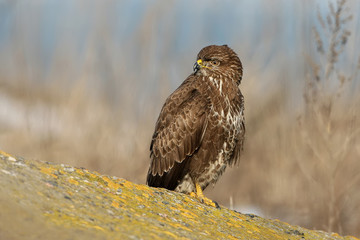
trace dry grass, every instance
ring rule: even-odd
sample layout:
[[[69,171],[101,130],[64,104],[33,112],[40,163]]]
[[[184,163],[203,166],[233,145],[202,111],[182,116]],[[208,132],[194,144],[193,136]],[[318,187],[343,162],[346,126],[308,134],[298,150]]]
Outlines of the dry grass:
[[[312,198],[320,204],[309,207],[310,211],[315,213],[318,217],[322,216],[322,220],[317,222],[329,231],[348,232],[347,228],[357,218],[357,214],[353,214],[353,207],[358,208],[359,206],[348,205],[350,201],[360,202],[359,194],[354,194],[360,185],[360,175],[358,171],[360,167],[358,146],[360,145],[359,137],[360,129],[360,123],[358,118],[360,113],[358,106],[360,102],[358,97],[351,96],[351,89],[359,78],[358,72],[360,68],[356,68],[353,72],[345,72],[339,60],[345,53],[349,37],[351,33],[347,28],[348,23],[353,18],[346,10],[346,0],[339,0],[336,5],[329,3],[330,12],[324,19],[318,12],[318,19],[322,28],[318,29],[314,28],[317,48],[316,59],[310,60],[310,73],[306,78],[306,85],[304,93],[305,108],[299,119],[298,131],[302,137],[299,142],[301,151],[297,156],[303,156],[297,159],[298,164],[314,194]],[[360,225],[359,221],[355,225]]]
[[[83,44],[83,54],[79,56],[70,34],[60,35],[49,65],[40,59],[30,57],[37,54],[31,53],[24,42],[22,24],[16,24],[7,47],[0,58],[0,148],[16,154],[34,158],[80,166],[117,176],[139,183],[144,183],[148,165],[149,144],[155,121],[165,98],[184,78],[189,72],[196,53],[202,45],[193,47],[183,54],[172,50],[176,45],[175,32],[170,21],[165,23],[161,16],[174,7],[172,3],[149,6],[136,29],[120,43],[107,16],[112,14],[113,5],[109,2],[104,5],[95,6],[96,12],[88,39]],[[328,14],[323,16],[319,13],[317,27],[313,27],[313,37],[308,36],[312,47],[302,45],[298,47],[306,53],[296,57],[297,69],[305,69],[305,73],[291,70],[282,48],[264,68],[258,69],[265,54],[261,51],[246,60],[242,55],[249,43],[231,46],[239,50],[245,66],[245,74],[242,88],[246,101],[246,134],[245,152],[238,168],[228,169],[215,188],[207,190],[207,195],[225,205],[240,209],[246,207],[259,210],[260,214],[307,227],[360,236],[360,173],[360,117],[358,89],[360,61],[355,65],[348,57],[355,51],[349,43],[354,30],[347,27],[353,22],[344,0],[329,5]],[[167,29],[166,35],[173,36],[160,41],[151,32],[158,24]],[[265,50],[273,48],[271,35],[262,45]],[[302,99],[299,88],[291,85],[300,80],[305,93]],[[133,44],[140,46],[135,52]],[[28,24],[38,25],[36,21]],[[39,30],[32,35],[39,35]],[[174,59],[176,53],[179,57]]]

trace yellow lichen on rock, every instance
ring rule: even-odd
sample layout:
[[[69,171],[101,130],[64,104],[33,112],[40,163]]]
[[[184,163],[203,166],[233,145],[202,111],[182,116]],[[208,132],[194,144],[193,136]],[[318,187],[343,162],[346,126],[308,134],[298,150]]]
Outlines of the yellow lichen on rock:
[[[0,198],[0,209],[4,209],[0,215],[0,233],[8,239],[21,239],[21,236],[27,236],[27,239],[52,239],[48,236],[54,236],[58,239],[66,238],[77,239],[357,239],[353,237],[342,237],[336,234],[310,230],[287,224],[277,220],[264,219],[254,215],[246,215],[224,208],[218,209],[201,204],[198,200],[186,195],[166,190],[135,184],[120,178],[103,175],[80,168],[37,161],[24,160],[0,151]],[[26,225],[30,227],[16,227]]]
[[[55,169],[48,167],[40,167],[40,172],[48,175],[54,178],[58,178],[58,176],[54,174]]]

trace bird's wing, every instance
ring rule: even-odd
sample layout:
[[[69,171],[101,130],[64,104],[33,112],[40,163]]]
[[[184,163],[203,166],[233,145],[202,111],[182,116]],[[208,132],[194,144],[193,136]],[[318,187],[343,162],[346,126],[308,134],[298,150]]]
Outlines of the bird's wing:
[[[208,104],[207,99],[201,96],[200,92],[185,81],[166,101],[162,109],[155,127],[155,131],[151,142],[150,151],[151,163],[149,171],[149,175],[157,175],[161,176],[166,172],[173,168],[175,163],[180,163],[190,156],[200,147],[207,125],[207,116],[206,112],[208,108]]]
[[[238,133],[235,139],[236,143],[233,153],[233,155],[230,159],[228,164],[233,165],[239,162],[241,153],[242,153],[243,149],[244,142],[245,138],[245,122],[243,113],[244,109],[244,98],[240,91],[240,98],[238,99],[238,103],[240,106],[241,117],[242,121],[239,123],[238,132]]]
[[[236,144],[233,152],[233,156],[230,158],[229,163],[230,165],[234,165],[238,163],[240,159],[240,156],[243,150],[244,141],[245,137],[245,126],[244,121],[242,121],[240,126],[240,130],[238,135],[236,138]]]

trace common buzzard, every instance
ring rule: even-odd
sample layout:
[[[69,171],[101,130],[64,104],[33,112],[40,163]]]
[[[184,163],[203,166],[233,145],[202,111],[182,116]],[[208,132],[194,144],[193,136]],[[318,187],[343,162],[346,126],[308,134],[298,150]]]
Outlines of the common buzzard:
[[[151,161],[147,177],[147,185],[154,187],[160,187],[179,192],[191,194],[197,197],[203,202],[214,205],[212,201],[204,197],[202,191],[210,184],[215,184],[219,177],[228,165],[232,165],[238,162],[243,148],[245,128],[244,123],[244,99],[239,87],[243,74],[241,61],[235,52],[226,45],[219,46],[213,45],[204,48],[198,53],[193,72],[166,100],[156,123],[150,146],[150,155]]]

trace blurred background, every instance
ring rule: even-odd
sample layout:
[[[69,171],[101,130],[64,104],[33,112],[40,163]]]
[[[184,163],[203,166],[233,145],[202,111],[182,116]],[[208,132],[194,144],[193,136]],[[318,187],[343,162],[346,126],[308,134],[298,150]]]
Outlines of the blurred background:
[[[23,157],[73,165],[124,178],[144,185],[149,163],[149,145],[157,117],[166,98],[190,74],[198,52],[202,47],[212,44],[227,44],[237,52],[245,67],[241,89],[245,97],[246,134],[245,151],[238,167],[228,169],[216,185],[205,190],[207,196],[223,205],[242,212],[278,219],[312,229],[319,229],[360,237],[360,97],[359,92],[360,50],[360,1],[233,0],[217,1],[199,0],[195,1],[125,0],[120,1],[72,0],[0,0],[0,149]]]

